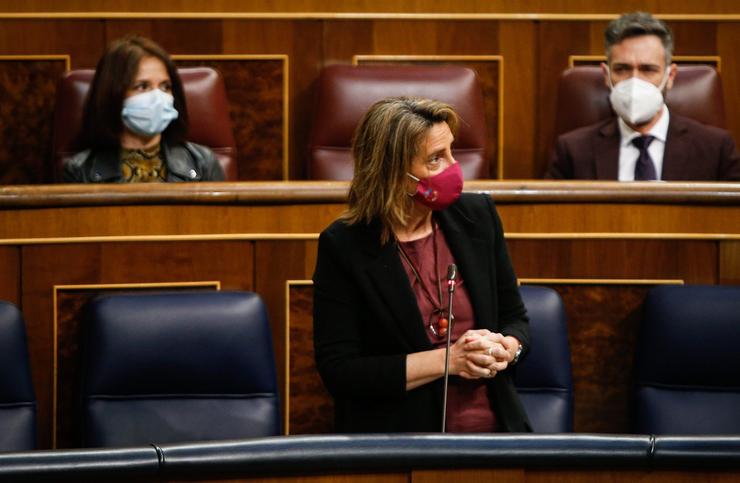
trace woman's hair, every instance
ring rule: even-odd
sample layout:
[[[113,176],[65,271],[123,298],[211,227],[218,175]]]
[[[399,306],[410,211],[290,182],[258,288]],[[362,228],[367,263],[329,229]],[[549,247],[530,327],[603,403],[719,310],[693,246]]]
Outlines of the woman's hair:
[[[77,141],[78,149],[115,148],[120,146],[120,137],[124,129],[121,113],[127,90],[132,86],[138,71],[140,62],[144,57],[155,57],[163,62],[170,78],[175,108],[178,112],[178,118],[172,121],[162,135],[164,140],[171,144],[183,142],[187,134],[188,119],[182,82],[168,54],[157,44],[151,40],[140,36],[128,36],[111,42],[98,62],[93,80],[86,98],[83,113],[82,130]]]
[[[396,97],[382,100],[374,104],[364,116],[355,132],[353,141],[354,175],[350,186],[348,198],[349,207],[343,218],[349,224],[368,223],[378,218],[383,227],[381,242],[388,241],[394,227],[403,226],[407,221],[413,202],[406,189],[412,162],[418,153],[425,135],[434,124],[446,122],[453,133],[457,129],[458,117],[450,105],[434,100],[405,97]]]

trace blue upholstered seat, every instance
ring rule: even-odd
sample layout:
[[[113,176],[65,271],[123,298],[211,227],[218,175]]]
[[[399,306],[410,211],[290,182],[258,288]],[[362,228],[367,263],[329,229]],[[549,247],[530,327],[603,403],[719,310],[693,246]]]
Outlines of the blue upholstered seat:
[[[263,301],[254,293],[216,291],[103,296],[92,301],[87,311],[88,331],[83,389],[84,441],[85,446],[118,446],[157,443],[242,438],[280,434],[280,414],[270,328]]]
[[[547,287],[531,286],[521,286],[520,291],[529,315],[532,344],[527,356],[514,367],[514,383],[527,412],[534,431],[546,433],[561,432],[569,432],[573,430],[573,387],[566,317],[562,300],[556,291]]]
[[[659,286],[649,292],[645,302],[642,328],[637,345],[635,375],[636,431],[640,433],[659,434],[731,434],[740,432],[740,286]]]
[[[0,300],[0,451],[19,451],[36,449],[36,404],[30,369],[25,327],[22,315],[14,305]]]

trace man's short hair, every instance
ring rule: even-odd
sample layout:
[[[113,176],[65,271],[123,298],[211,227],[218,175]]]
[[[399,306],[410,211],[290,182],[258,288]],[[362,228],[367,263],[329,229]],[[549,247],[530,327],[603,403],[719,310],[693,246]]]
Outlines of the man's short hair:
[[[610,22],[605,31],[605,42],[607,62],[610,62],[611,50],[612,46],[619,43],[628,38],[645,35],[655,35],[660,39],[665,51],[666,68],[671,62],[673,47],[673,34],[670,28],[662,21],[645,12],[634,12],[624,14],[618,18]]]

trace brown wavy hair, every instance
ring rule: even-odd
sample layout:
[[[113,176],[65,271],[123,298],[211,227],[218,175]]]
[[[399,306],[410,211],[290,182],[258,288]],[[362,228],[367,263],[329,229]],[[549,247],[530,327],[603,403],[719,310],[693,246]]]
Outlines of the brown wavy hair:
[[[144,37],[134,35],[121,38],[111,42],[97,64],[96,71],[86,98],[83,113],[82,130],[77,140],[77,149],[95,149],[116,148],[120,147],[120,137],[124,129],[121,113],[127,90],[130,88],[138,71],[140,61],[146,57],[154,57],[162,61],[165,66],[171,81],[174,106],[178,113],[178,118],[172,121],[162,134],[163,140],[170,144],[176,144],[184,141],[187,135],[188,119],[184,93],[181,80],[177,70],[166,51],[153,41]]]
[[[353,141],[354,175],[350,185],[348,199],[349,207],[343,218],[348,224],[369,223],[378,219],[383,227],[381,242],[385,243],[390,239],[393,228],[406,225],[413,202],[406,192],[407,174],[425,136],[434,123],[446,122],[453,133],[457,130],[458,116],[450,105],[434,100],[409,97],[393,97],[376,102],[365,114],[355,132]]]

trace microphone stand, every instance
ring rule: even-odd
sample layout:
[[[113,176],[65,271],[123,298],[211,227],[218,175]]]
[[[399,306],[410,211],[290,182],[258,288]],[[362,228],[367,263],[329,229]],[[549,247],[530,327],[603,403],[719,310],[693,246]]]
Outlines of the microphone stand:
[[[451,343],[451,335],[453,328],[454,321],[453,308],[453,296],[456,284],[457,268],[455,264],[450,264],[448,267],[447,277],[448,291],[448,312],[447,310],[448,322],[445,356],[444,377],[443,402],[443,408],[441,432],[445,434],[446,422],[447,403],[449,370],[449,355]]]

